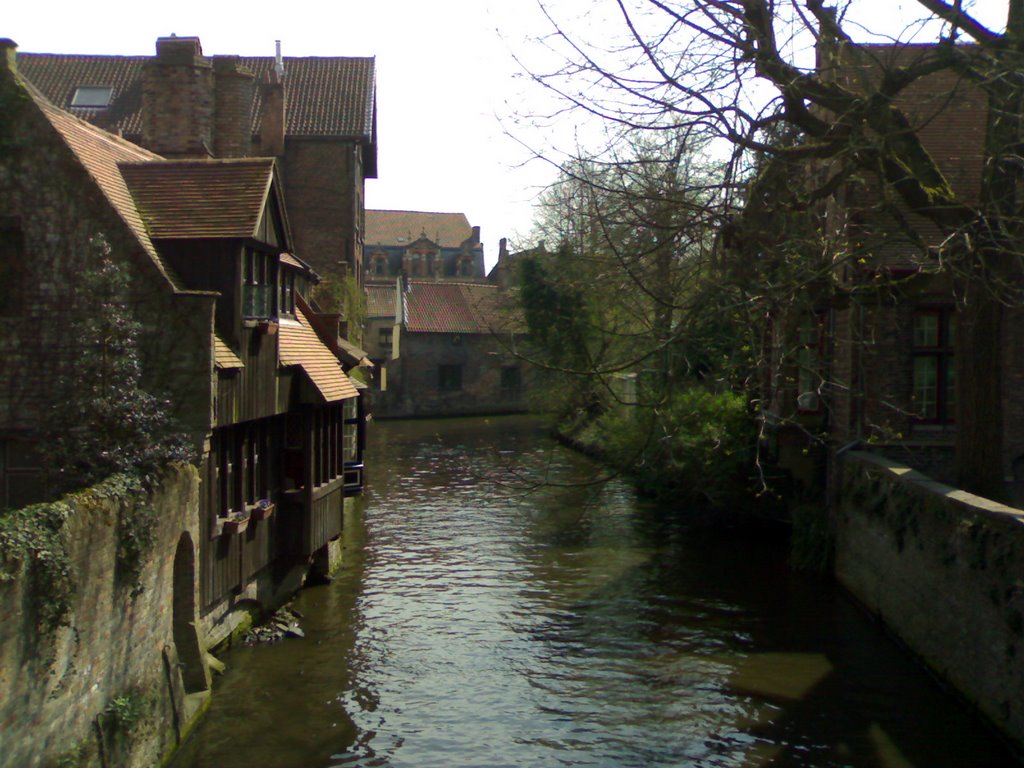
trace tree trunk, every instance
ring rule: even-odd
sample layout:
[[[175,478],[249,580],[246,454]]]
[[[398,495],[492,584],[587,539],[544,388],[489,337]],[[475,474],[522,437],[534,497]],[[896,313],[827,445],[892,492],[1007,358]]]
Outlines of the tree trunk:
[[[1022,280],[1017,264],[1022,239],[1018,189],[1022,177],[1018,159],[1022,136],[1024,37],[1024,0],[1010,0],[1004,46],[998,53],[995,83],[990,83],[981,198],[981,216],[973,230],[974,250],[966,254],[961,321],[957,341],[957,404],[956,461],[959,486],[967,490],[996,499],[1005,496],[1003,444],[1004,411],[1003,407],[1004,345],[1002,334],[1005,305],[1020,305]]]
[[[974,278],[965,287],[965,296],[959,319],[956,344],[956,437],[955,456],[958,484],[963,489],[989,498],[998,499],[1004,495],[1003,452],[1002,364],[1003,360],[1002,327],[1004,308],[980,278]]]

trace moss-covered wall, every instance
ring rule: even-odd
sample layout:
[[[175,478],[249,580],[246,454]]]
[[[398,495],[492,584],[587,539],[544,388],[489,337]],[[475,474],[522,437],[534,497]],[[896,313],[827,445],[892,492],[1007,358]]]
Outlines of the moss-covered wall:
[[[198,472],[185,464],[168,469],[157,489],[148,493],[117,477],[51,505],[38,505],[33,511],[56,524],[40,538],[56,555],[39,569],[39,547],[18,544],[33,537],[29,522],[15,530],[5,521],[0,582],[0,767],[119,765],[128,768],[159,765],[160,757],[174,747],[185,722],[187,693],[201,693],[191,698],[191,711],[209,683],[194,628],[195,553],[198,523]],[[62,621],[55,621],[54,605],[62,600],[68,605]],[[70,579],[47,578],[64,571]]]
[[[945,486],[889,459],[854,451],[843,462],[841,493],[835,516],[836,551],[835,568],[838,579],[911,648],[923,661],[969,700],[1022,750],[1024,741],[1024,512]]]

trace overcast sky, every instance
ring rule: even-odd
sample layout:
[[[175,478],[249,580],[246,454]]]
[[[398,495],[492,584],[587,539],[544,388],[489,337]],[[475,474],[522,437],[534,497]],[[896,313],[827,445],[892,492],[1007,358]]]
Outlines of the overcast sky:
[[[157,36],[199,36],[206,54],[274,55],[274,41],[280,38],[285,56],[375,56],[377,63],[379,155],[379,179],[367,181],[367,207],[466,213],[471,224],[481,226],[487,262],[494,264],[499,237],[528,233],[533,197],[555,174],[540,161],[529,161],[530,154],[507,131],[538,147],[544,140],[511,120],[515,112],[530,112],[525,102],[539,94],[518,73],[512,52],[524,52],[523,41],[549,31],[533,0],[349,0],[228,3],[215,0],[175,0],[168,2],[50,0],[7,3],[0,17],[0,37],[10,37],[26,52],[116,54],[126,55],[153,54]],[[857,0],[869,21],[896,19],[902,11],[920,11],[915,0]],[[595,0],[558,0],[586,24],[597,24],[596,16],[583,18]],[[1006,0],[977,0],[990,19],[1005,15]]]

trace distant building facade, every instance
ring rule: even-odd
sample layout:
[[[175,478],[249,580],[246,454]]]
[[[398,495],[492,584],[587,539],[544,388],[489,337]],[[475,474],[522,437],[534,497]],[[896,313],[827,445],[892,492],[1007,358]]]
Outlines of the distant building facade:
[[[380,417],[442,416],[526,411],[530,372],[517,350],[523,330],[518,310],[508,304],[509,296],[495,285],[448,280],[406,281],[399,278],[391,285],[368,285],[367,348],[376,357],[380,392],[374,394],[374,413]]]
[[[465,214],[387,210],[366,210],[365,282],[386,282],[400,275],[415,280],[430,278],[466,281],[485,278],[484,250],[480,240],[480,227],[470,227]]]

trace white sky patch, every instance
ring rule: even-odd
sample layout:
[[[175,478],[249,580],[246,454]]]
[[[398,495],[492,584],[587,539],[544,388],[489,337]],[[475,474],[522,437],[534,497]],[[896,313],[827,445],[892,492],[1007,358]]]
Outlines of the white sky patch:
[[[376,56],[378,72],[379,179],[367,181],[367,207],[465,213],[473,225],[481,226],[488,267],[496,260],[499,238],[529,232],[533,197],[556,176],[552,165],[531,159],[529,149],[552,145],[552,128],[516,116],[541,113],[553,106],[515,63],[513,51],[533,70],[557,65],[537,42],[552,30],[533,0],[378,0],[374,2],[293,0],[287,3],[253,0],[241,15],[236,4],[191,0],[154,4],[109,0],[101,7],[70,0],[45,2],[8,4],[0,21],[0,36],[12,38],[24,52],[153,55],[157,38],[171,34],[199,36],[205,54],[274,55],[274,40],[281,39],[284,56]],[[589,39],[621,31],[618,10],[608,1],[553,0],[558,19],[567,19]],[[924,15],[914,0],[853,0],[851,18],[895,36],[908,20]],[[999,29],[1005,20],[1007,0],[977,0],[972,8],[983,21]],[[559,129],[563,138],[584,126],[570,124]]]

